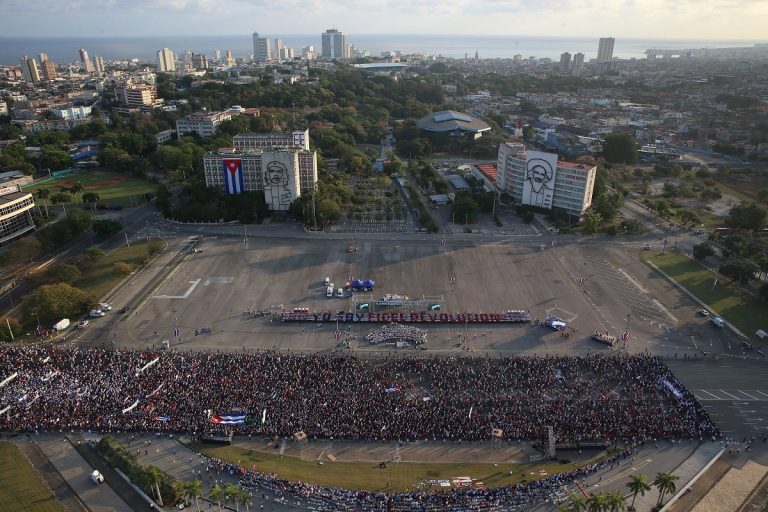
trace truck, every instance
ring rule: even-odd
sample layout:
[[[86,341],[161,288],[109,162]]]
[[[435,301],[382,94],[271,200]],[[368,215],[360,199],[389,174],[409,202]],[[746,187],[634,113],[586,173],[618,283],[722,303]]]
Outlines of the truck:
[[[596,330],[592,336],[593,340],[606,344],[612,347],[617,346],[619,341],[617,337],[609,335],[607,332],[605,333]]]
[[[333,284],[330,284],[326,289],[326,296],[329,297],[333,297],[334,289],[334,288]]]
[[[720,328],[724,327],[725,323],[723,319],[719,317],[713,317],[712,320],[711,319],[713,325]]]
[[[62,331],[67,328],[70,324],[70,320],[65,318],[56,323],[53,327],[53,330],[58,331]]]

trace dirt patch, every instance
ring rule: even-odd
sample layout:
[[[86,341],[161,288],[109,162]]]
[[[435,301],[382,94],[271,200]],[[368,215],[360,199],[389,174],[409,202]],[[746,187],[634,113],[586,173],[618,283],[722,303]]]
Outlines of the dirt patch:
[[[105,188],[121,184],[125,181],[125,177],[117,177],[112,179],[99,182],[91,183],[84,186],[84,189],[91,190]]]

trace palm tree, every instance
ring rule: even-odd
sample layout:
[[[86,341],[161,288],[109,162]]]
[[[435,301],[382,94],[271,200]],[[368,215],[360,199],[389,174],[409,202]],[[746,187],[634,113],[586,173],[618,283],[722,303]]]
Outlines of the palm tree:
[[[193,481],[186,484],[186,494],[192,498],[197,506],[198,512],[200,512],[200,508],[199,499],[202,495],[201,487],[202,481],[198,479]]]
[[[51,193],[50,189],[45,188],[41,188],[34,193],[43,202],[45,213],[46,218],[50,217],[49,216],[48,205],[47,201],[50,197]]]
[[[232,484],[227,484],[224,491],[226,501],[231,501],[235,504],[237,512],[239,512],[240,494],[240,489],[236,486]]]
[[[645,492],[651,490],[651,486],[647,482],[647,477],[641,474],[639,475],[631,475],[630,480],[627,484],[628,489],[632,492],[632,499],[630,507],[634,510],[634,505],[636,498],[638,494],[644,497]]]
[[[213,488],[210,493],[210,498],[218,503],[219,512],[221,512],[221,500],[224,492],[220,485],[216,484]]]
[[[50,199],[53,204],[60,204],[69,203],[71,198],[69,194],[65,192],[58,192],[51,195]]]
[[[613,493],[607,495],[607,505],[609,508],[610,512],[620,512],[626,510],[626,505],[624,496],[622,494],[621,490],[617,490]]]
[[[73,195],[77,195],[79,193],[84,190],[84,185],[83,187],[82,182],[78,181],[73,185],[69,188],[69,190]]]
[[[159,485],[163,480],[164,475],[162,471],[158,468],[154,466],[151,466],[146,469],[145,476],[146,474],[146,483],[150,488],[155,495],[156,500],[158,504],[162,507],[164,506],[161,495]]]
[[[185,506],[188,505],[187,494],[187,483],[181,480],[177,480],[173,482],[173,487],[176,494],[177,498],[181,497],[184,501]]]
[[[570,502],[567,510],[575,512],[580,512],[586,509],[587,507],[586,501],[583,495],[577,493],[573,493],[569,496]]]
[[[99,202],[100,197],[97,193],[91,192],[87,192],[82,195],[82,201],[90,206],[93,213],[95,210],[95,204]]]
[[[249,512],[249,508],[252,498],[252,494],[244,490],[241,490],[240,493],[241,503],[245,504],[246,510],[246,512]]]
[[[653,483],[659,491],[660,495],[658,500],[657,505],[661,505],[666,494],[669,493],[675,492],[676,488],[675,481],[679,479],[679,477],[670,473],[658,473]]]
[[[606,512],[608,509],[608,499],[606,494],[602,492],[595,494],[591,494],[587,500],[588,512]]]

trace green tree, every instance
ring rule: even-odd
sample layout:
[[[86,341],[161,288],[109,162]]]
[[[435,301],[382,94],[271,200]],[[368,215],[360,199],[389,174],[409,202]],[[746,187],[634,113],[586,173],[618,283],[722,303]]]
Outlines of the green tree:
[[[742,203],[731,210],[730,217],[726,220],[726,224],[731,227],[750,230],[757,231],[765,227],[767,214],[766,209],[754,203]]]
[[[88,192],[82,195],[82,202],[90,206],[91,210],[95,213],[95,205],[99,202],[100,196],[96,193],[92,192]]]
[[[338,221],[341,216],[341,209],[339,205],[335,200],[328,198],[319,201],[317,208],[317,217],[322,220],[324,227],[334,222]]]
[[[222,508],[222,499],[224,496],[224,492],[222,488],[218,483],[211,490],[210,495],[210,499],[217,502],[219,508],[219,512],[221,512]]]
[[[240,494],[240,499],[242,503],[246,506],[246,512],[249,512],[249,508],[252,500],[252,494],[247,491],[241,489]]]
[[[182,480],[175,480],[173,483],[173,488],[175,492],[177,499],[179,498],[183,499],[185,507],[189,504],[187,499],[188,495],[187,493],[188,491],[187,483]]]
[[[630,480],[627,484],[628,489],[632,492],[632,499],[630,507],[634,510],[634,504],[638,494],[643,497],[647,491],[651,490],[651,486],[647,483],[647,477],[641,474],[639,475],[630,475]]]
[[[587,499],[588,512],[606,512],[608,509],[608,497],[605,493],[601,492],[600,493],[592,494]]]
[[[479,207],[476,201],[468,191],[462,191],[457,193],[453,202],[453,218],[455,222],[460,223],[464,222],[467,223],[474,222],[475,217],[478,213]]]
[[[701,243],[693,246],[693,254],[694,258],[698,260],[702,260],[715,254],[714,250],[710,244],[706,242]]]
[[[676,482],[679,478],[679,477],[670,473],[662,473],[657,474],[656,478],[654,479],[653,484],[659,492],[659,497],[657,503],[660,506],[663,502],[664,498],[666,494],[675,492],[676,488],[675,480]]]
[[[103,219],[99,220],[94,220],[92,228],[94,233],[100,236],[110,236],[119,232],[122,230],[123,226],[120,222],[115,220],[109,219]]]
[[[67,204],[71,201],[71,197],[68,193],[64,192],[58,192],[51,195],[50,199],[53,204]]]
[[[144,473],[145,477],[145,483],[144,481],[145,488],[148,487],[155,496],[157,503],[162,507],[164,506],[160,489],[160,485],[164,479],[164,474],[160,469],[155,466],[149,466]]]
[[[584,217],[584,229],[585,233],[593,234],[597,232],[602,223],[602,216],[597,212],[593,210],[589,210]]]
[[[30,236],[26,236],[11,243],[8,249],[2,257],[3,262],[10,265],[16,265],[30,263],[38,256],[42,253],[42,244],[36,237]]]
[[[233,502],[236,507],[236,511],[239,512],[239,506],[241,498],[240,495],[240,489],[236,486],[230,483],[225,486],[224,493],[225,499],[229,502]]]
[[[202,481],[198,479],[187,483],[186,495],[193,499],[199,512],[200,512],[200,508],[199,499],[202,495],[201,485],[202,487]]]
[[[581,512],[585,510],[587,506],[586,500],[583,495],[577,493],[573,493],[568,497],[569,501],[567,510],[575,512]]]
[[[78,280],[82,275],[79,269],[74,265],[63,263],[59,263],[50,268],[46,274],[46,279],[50,284],[63,283],[72,284]]]
[[[125,262],[120,261],[114,263],[113,268],[114,272],[125,275],[129,274],[133,271],[133,267],[129,264]]]
[[[71,165],[71,159],[67,151],[65,151],[53,145],[46,145],[41,148],[39,163],[41,167],[53,170],[57,170],[65,168]]]
[[[49,217],[48,204],[48,200],[51,194],[50,190],[44,187],[42,187],[35,192],[35,196],[42,201],[45,211],[45,217],[47,218]]]
[[[37,314],[43,324],[52,324],[64,318],[76,318],[91,309],[95,303],[94,299],[84,291],[65,283],[49,285],[43,285],[26,295],[22,302],[21,307],[23,318],[28,319]]]
[[[98,261],[104,257],[105,253],[102,249],[95,247],[91,247],[84,250],[82,254],[88,259],[94,263]]]
[[[616,134],[610,134],[606,136],[603,145],[603,155],[606,161],[613,163],[620,163],[631,164],[637,161],[638,155],[638,148],[637,143],[632,135],[625,133],[618,133]]]
[[[626,510],[626,504],[625,499],[620,489],[618,489],[613,493],[608,493],[607,498],[607,507],[610,512],[620,512]]]

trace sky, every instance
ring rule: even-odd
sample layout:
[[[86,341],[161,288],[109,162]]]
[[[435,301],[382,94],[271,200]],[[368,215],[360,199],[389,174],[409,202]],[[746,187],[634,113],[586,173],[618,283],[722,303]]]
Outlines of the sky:
[[[722,40],[768,40],[768,0],[53,0],[0,0],[0,33],[4,36],[35,37],[65,37],[235,35],[252,33],[313,34],[334,27],[349,34],[429,34],[597,37],[608,35],[619,38]]]

